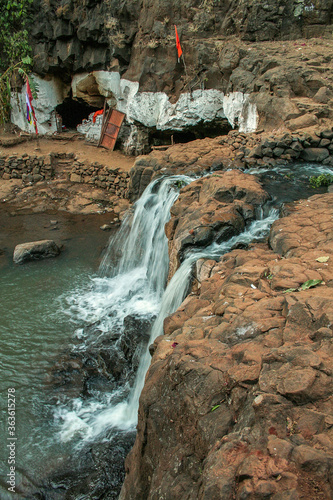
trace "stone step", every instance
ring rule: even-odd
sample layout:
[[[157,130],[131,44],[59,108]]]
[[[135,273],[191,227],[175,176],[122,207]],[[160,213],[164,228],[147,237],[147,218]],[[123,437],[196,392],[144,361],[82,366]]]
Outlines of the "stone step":
[[[324,118],[329,116],[329,109],[327,104],[318,103],[313,100],[309,98],[301,97],[290,98],[291,100],[298,108],[301,112],[306,113],[311,113],[315,115],[319,118]]]
[[[321,66],[314,66],[313,64],[309,64],[308,67],[315,70],[320,73],[326,73],[332,70],[331,69],[329,66],[325,67]]]

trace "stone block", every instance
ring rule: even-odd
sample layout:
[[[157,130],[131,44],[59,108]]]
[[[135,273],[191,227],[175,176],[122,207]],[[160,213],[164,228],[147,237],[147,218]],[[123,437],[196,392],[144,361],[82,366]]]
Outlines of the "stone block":
[[[301,157],[304,161],[313,162],[321,162],[326,159],[329,155],[329,151],[325,148],[306,148],[308,149],[304,149],[301,153]]]
[[[318,125],[318,118],[313,114],[308,113],[306,114],[301,116],[297,118],[295,118],[286,122],[286,126],[292,131]]]
[[[82,182],[81,176],[75,173],[72,173],[70,176],[70,180],[71,182],[80,183]]]

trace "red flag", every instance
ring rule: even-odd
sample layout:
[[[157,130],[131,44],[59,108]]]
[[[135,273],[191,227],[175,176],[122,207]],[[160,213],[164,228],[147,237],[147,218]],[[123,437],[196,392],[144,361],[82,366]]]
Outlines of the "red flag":
[[[38,134],[37,123],[36,117],[35,115],[35,111],[32,105],[32,100],[33,98],[28,78],[27,77],[26,84],[26,94],[27,114],[27,119],[29,123],[32,123],[32,118],[33,118],[36,134]]]
[[[177,30],[176,25],[175,26],[176,43],[176,44],[178,56],[178,63],[179,61],[179,60],[183,52],[182,53],[182,49],[181,47],[179,38]]]

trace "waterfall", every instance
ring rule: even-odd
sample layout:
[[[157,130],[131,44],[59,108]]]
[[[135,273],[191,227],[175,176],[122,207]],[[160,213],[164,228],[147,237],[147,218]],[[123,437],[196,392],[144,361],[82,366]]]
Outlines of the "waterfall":
[[[215,243],[203,249],[191,249],[165,289],[168,270],[168,243],[164,231],[164,227],[170,216],[170,210],[178,195],[178,186],[188,184],[192,179],[185,176],[172,176],[154,181],[147,188],[140,199],[135,205],[133,213],[128,215],[117,235],[111,239],[109,246],[100,268],[100,276],[93,280],[91,290],[84,294],[78,295],[71,303],[71,312],[86,320],[88,324],[98,321],[98,329],[102,335],[111,331],[123,332],[125,317],[129,315],[152,318],[156,316],[151,332],[149,344],[159,335],[163,333],[163,320],[179,307],[186,295],[190,284],[194,262],[201,258],[217,259],[240,243],[248,243],[259,239],[266,235],[272,223],[278,216],[277,210],[271,210],[268,216],[255,221],[239,235],[219,244]],[[137,422],[139,399],[151,358],[147,347],[140,360],[134,384],[131,386],[119,387],[116,391],[103,395],[102,399],[84,401],[79,398],[73,401],[71,410],[66,407],[59,408],[57,415],[62,425],[60,438],[64,441],[72,439],[75,434],[79,434],[82,442],[96,437],[109,428],[128,430],[134,428]],[[95,340],[87,338],[86,344]]]
[[[126,275],[136,269],[142,269],[147,279],[148,287],[159,294],[163,292],[167,278],[169,261],[168,256],[168,243],[164,231],[165,224],[170,219],[170,210],[179,195],[179,188],[191,182],[192,178],[185,176],[172,176],[163,180],[159,179],[152,182],[146,189],[140,199],[136,202],[133,217],[129,214],[126,218],[119,232],[111,241],[106,254],[101,264],[100,271],[102,275],[109,276]],[[114,267],[114,255],[120,255],[118,262]]]
[[[187,256],[170,281],[163,295],[160,310],[152,328],[149,345],[159,336],[163,334],[163,324],[165,318],[177,310],[186,296],[191,281],[193,264],[198,260],[202,258],[218,260],[219,257],[228,252],[237,244],[248,244],[254,241],[258,241],[267,235],[272,224],[278,217],[278,209],[271,209],[267,217],[255,221],[246,229],[243,232],[220,244],[214,243],[204,249],[194,249],[189,252]],[[148,348],[141,359],[135,383],[126,407],[127,421],[127,425],[135,425],[138,412],[139,398],[144,385],[145,375],[148,370],[151,358]]]
[[[79,323],[85,322],[88,326],[93,324],[98,325],[98,335],[90,335],[89,329],[79,328],[75,334],[82,340],[80,349],[84,350],[89,345],[93,345],[110,332],[119,337],[118,343],[124,330],[124,321],[127,316],[150,319],[158,314],[167,279],[169,261],[168,256],[168,242],[164,232],[165,225],[170,217],[170,210],[179,195],[179,188],[190,183],[194,179],[183,175],[157,179],[151,183],[134,206],[132,212],[127,216],[118,232],[111,240],[100,267],[99,276],[92,279],[90,290],[83,293],[80,289],[68,298],[67,310],[71,317]],[[125,399],[130,389],[128,384],[113,392],[102,394],[93,400],[73,399],[70,409],[62,404],[56,411],[56,420],[61,423],[60,438],[64,441],[72,439],[77,433],[85,440],[93,438],[109,427],[128,428],[135,424],[135,419],[130,415],[127,403],[116,403]],[[113,348],[117,351],[118,345],[116,341]]]

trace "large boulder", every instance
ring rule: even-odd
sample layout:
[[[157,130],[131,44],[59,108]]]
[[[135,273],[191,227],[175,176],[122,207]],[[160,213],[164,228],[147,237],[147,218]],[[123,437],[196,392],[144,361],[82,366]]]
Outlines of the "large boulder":
[[[14,250],[13,261],[17,264],[21,264],[28,261],[37,260],[48,258],[56,257],[60,254],[60,250],[56,243],[52,240],[39,240],[41,241],[30,242],[17,245]]]
[[[313,162],[321,162],[327,158],[328,158],[329,154],[328,150],[325,148],[308,148],[304,150],[303,150],[301,154],[301,156],[304,161]]]

